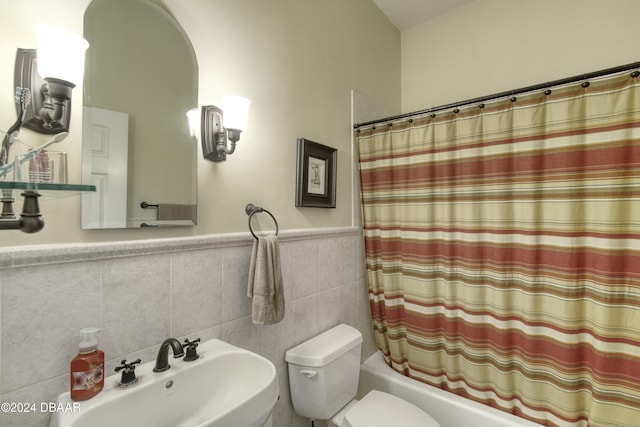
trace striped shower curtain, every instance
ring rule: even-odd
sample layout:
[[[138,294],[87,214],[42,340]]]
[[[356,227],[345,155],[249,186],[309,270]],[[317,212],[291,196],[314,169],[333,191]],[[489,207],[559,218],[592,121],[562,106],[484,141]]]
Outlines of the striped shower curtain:
[[[396,370],[416,379],[548,426],[640,426],[640,83],[628,73],[595,80],[587,88],[580,84],[554,88],[550,94],[534,93],[393,124],[364,129],[357,133],[368,283],[375,338],[388,363]]]

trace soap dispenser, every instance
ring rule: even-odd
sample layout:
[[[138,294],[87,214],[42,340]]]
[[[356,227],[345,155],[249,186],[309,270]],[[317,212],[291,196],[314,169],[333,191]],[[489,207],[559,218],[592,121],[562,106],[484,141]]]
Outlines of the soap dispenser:
[[[100,330],[96,328],[85,328],[80,331],[81,340],[78,355],[71,361],[70,378],[70,396],[73,401],[86,400],[94,396],[100,392],[104,385],[104,352],[97,348],[98,344],[96,335]]]

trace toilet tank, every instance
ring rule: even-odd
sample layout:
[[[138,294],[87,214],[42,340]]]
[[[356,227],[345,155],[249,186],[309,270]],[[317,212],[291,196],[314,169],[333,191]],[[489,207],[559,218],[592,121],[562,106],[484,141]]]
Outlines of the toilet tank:
[[[290,391],[293,407],[297,414],[313,419],[329,419],[356,396],[360,369],[360,360],[362,336],[358,330],[345,324],[341,324],[287,351],[285,357],[288,364]]]

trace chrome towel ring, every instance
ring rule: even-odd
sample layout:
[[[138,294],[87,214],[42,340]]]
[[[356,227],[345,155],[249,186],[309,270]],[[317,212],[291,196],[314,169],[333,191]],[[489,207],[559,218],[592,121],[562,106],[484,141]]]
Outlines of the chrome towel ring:
[[[245,208],[245,213],[249,216],[248,221],[248,226],[251,233],[255,239],[258,239],[252,228],[251,220],[254,214],[264,212],[268,214],[273,220],[275,224],[276,228],[275,234],[277,237],[279,229],[278,223],[275,217],[267,210],[263,208],[250,203]]]

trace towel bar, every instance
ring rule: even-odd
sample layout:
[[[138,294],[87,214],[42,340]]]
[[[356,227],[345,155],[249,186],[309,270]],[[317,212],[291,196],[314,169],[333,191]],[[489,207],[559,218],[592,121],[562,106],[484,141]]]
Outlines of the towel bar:
[[[248,221],[249,230],[255,239],[259,239],[258,238],[252,229],[251,220],[254,214],[264,212],[268,214],[273,220],[275,224],[276,228],[275,234],[277,237],[279,229],[278,223],[275,217],[267,210],[263,208],[250,203],[245,208],[245,213],[249,216]]]

